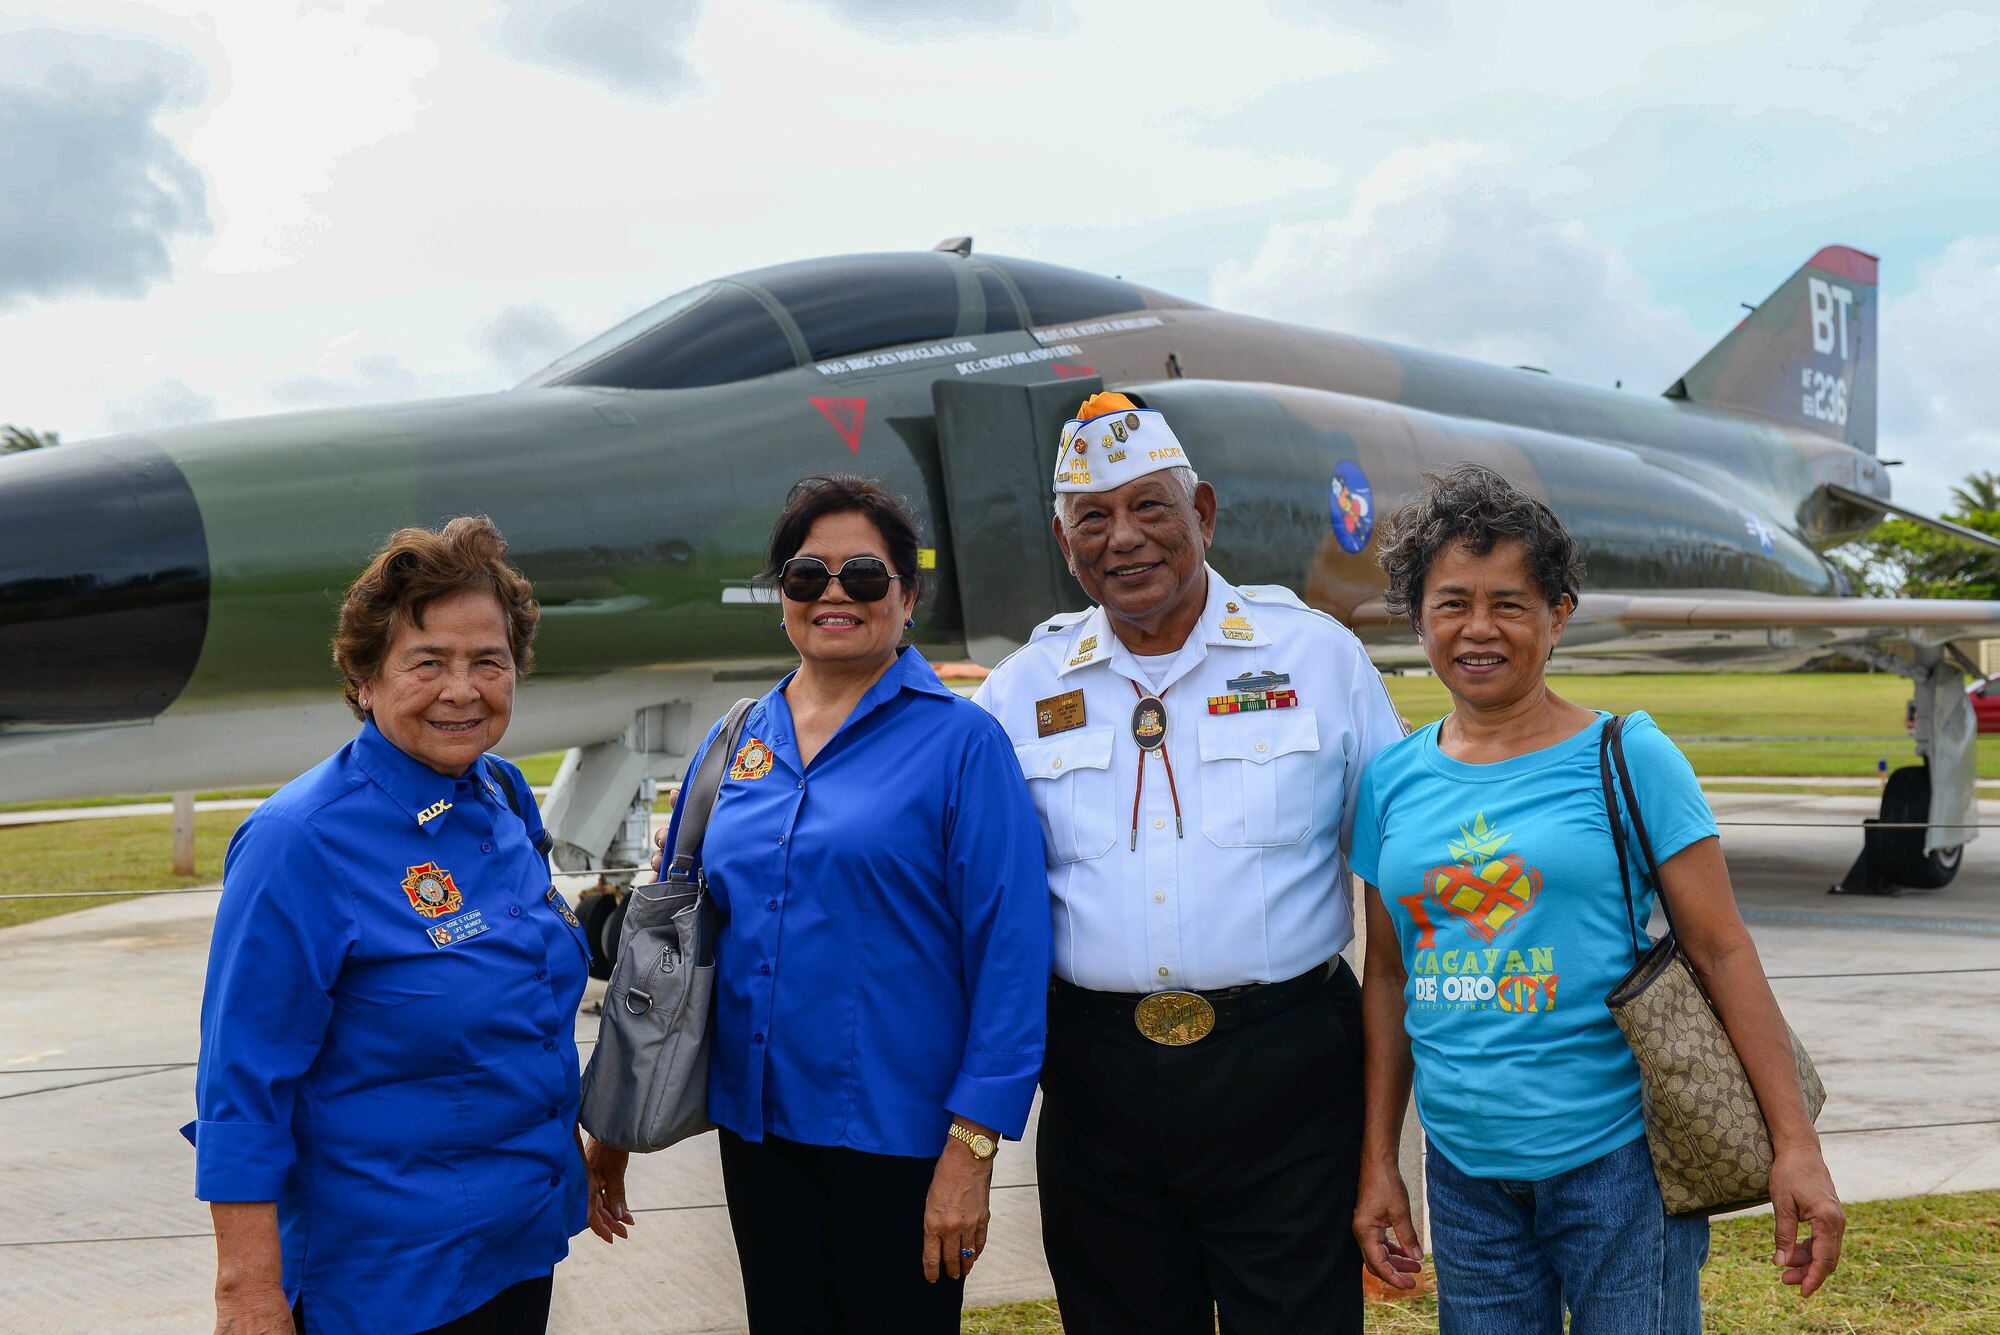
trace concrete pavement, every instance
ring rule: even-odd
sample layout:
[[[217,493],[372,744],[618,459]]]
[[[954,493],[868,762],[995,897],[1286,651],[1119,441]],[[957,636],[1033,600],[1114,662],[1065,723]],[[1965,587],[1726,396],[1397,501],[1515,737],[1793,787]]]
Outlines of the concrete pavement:
[[[137,900],[0,931],[0,1312],[0,1329],[18,1335],[58,1332],[180,1332],[207,1329],[213,1260],[205,1208],[192,1199],[193,1155],[175,1129],[192,1116],[192,1072],[202,972],[215,894]],[[1788,1016],[1816,1058],[1831,1094],[1820,1124],[1837,1181],[1849,1200],[2000,1186],[2000,853],[2000,828],[1970,846],[1960,876],[1947,890],[1883,900],[1828,897],[1825,892],[1851,860],[1873,799],[1755,794],[1714,795],[1741,903]],[[586,1234],[558,1273],[555,1332],[709,1332],[741,1329],[741,1298],[712,1139],[635,1161],[630,1193],[641,1219],[630,1240],[608,1249]],[[1048,1293],[1038,1239],[1032,1153],[1010,1144],[999,1159],[991,1245],[969,1289],[975,1305]],[[2000,802],[1987,802],[1981,818],[2000,826]],[[579,1037],[594,1034],[595,1016],[581,1016]]]

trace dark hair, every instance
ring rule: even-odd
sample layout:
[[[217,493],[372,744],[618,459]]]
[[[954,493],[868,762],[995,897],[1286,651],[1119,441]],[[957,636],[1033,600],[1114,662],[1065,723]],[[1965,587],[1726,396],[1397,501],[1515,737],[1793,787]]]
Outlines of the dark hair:
[[[397,625],[403,617],[421,628],[424,609],[441,597],[471,589],[491,590],[507,616],[509,649],[519,678],[532,668],[532,642],[540,616],[530,583],[504,559],[509,545],[486,516],[458,516],[436,531],[415,526],[397,531],[345,593],[332,646],[334,663],[345,679],[344,698],[358,719],[369,716],[359,703],[360,686],[379,675]]]
[[[1478,464],[1461,463],[1442,473],[1424,474],[1429,491],[1397,509],[1386,521],[1379,561],[1389,580],[1383,601],[1391,615],[1407,615],[1416,627],[1426,578],[1438,555],[1450,546],[1463,545],[1475,556],[1488,555],[1500,541],[1519,541],[1525,548],[1530,575],[1552,607],[1566,594],[1576,602],[1585,568],[1574,540],[1548,505],[1513,486],[1497,472]]]
[[[762,579],[775,584],[785,562],[798,554],[812,525],[824,515],[857,512],[869,519],[883,539],[894,573],[902,577],[907,592],[920,596],[922,583],[918,567],[919,541],[914,522],[904,502],[870,479],[848,474],[806,476],[795,483],[772,530]]]

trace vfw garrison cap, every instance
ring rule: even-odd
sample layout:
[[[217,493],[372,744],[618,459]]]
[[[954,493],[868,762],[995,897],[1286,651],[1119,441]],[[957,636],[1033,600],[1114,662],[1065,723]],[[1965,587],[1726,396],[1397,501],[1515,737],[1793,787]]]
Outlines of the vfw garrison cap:
[[[1106,392],[1090,396],[1063,429],[1053,482],[1055,493],[1098,493],[1111,491],[1143,475],[1175,467],[1193,466],[1160,412],[1139,408],[1123,394]]]

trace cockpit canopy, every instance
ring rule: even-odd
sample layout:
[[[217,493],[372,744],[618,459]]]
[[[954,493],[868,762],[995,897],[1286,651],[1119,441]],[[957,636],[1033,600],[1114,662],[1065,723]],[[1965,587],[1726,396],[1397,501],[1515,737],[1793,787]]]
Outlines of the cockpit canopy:
[[[530,377],[522,386],[569,385],[640,389],[678,389],[730,383],[882,348],[1064,324],[1143,309],[1184,308],[1195,305],[1130,283],[1033,261],[941,252],[855,255],[802,261],[747,272],[686,290],[632,317]]]

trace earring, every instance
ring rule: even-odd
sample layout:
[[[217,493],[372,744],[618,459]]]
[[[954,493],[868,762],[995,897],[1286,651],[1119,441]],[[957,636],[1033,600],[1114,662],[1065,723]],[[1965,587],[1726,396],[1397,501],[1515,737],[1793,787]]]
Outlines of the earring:
[[[915,623],[913,618],[906,618],[905,629],[914,629]]]
[[[365,713],[371,709],[371,705],[368,697],[364,695],[359,697],[359,706]]]

